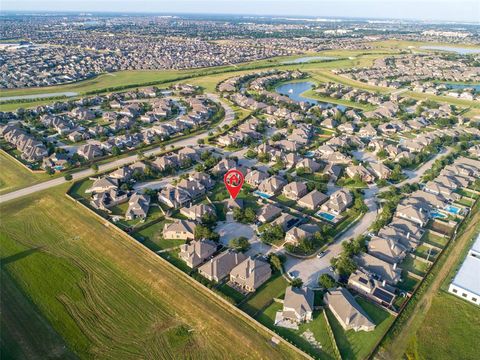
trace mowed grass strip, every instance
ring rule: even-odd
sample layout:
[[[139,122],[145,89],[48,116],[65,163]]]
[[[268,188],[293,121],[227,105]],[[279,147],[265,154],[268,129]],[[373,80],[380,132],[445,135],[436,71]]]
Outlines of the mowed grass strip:
[[[0,243],[2,250],[2,271],[10,277],[17,287],[32,303],[42,317],[65,341],[68,347],[81,358],[113,358],[117,359],[160,358],[204,359],[299,358],[298,354],[282,344],[270,346],[270,335],[250,322],[235,314],[233,310],[183,277],[146,248],[136,244],[113,231],[64,195],[64,186],[26,198],[22,198],[2,205],[3,218],[0,227]],[[15,320],[18,326],[34,321],[31,317],[24,316]],[[22,339],[32,343],[35,339]]]

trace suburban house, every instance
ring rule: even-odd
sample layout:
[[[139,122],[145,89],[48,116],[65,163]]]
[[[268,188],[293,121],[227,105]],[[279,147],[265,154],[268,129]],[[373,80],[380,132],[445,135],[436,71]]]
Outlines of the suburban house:
[[[272,196],[277,195],[282,189],[286,184],[285,180],[282,178],[278,176],[273,176],[269,178],[268,178],[261,182],[258,188],[262,193]]]
[[[406,255],[406,248],[402,245],[391,238],[387,238],[385,239],[378,236],[372,236],[368,244],[368,253],[376,257],[392,264],[396,263],[401,262]]]
[[[347,289],[341,287],[327,292],[324,297],[324,301],[337,319],[344,330],[365,331],[373,331],[375,328],[375,324],[357,302]]]
[[[260,210],[257,216],[258,220],[259,221],[263,223],[267,223],[271,221],[277,217],[282,213],[282,210],[276,206],[271,204],[265,204]]]
[[[388,308],[392,305],[396,297],[395,292],[395,288],[387,285],[385,281],[381,282],[377,280],[372,278],[365,273],[360,270],[356,270],[355,272],[351,274],[348,280],[348,284],[349,288],[366,297]]]
[[[230,282],[236,286],[248,292],[253,292],[271,277],[271,271],[270,264],[263,260],[256,258],[249,257],[236,266],[230,273]]]
[[[275,326],[298,329],[298,325],[305,322],[309,322],[313,319],[314,301],[314,292],[310,289],[306,287],[298,288],[290,286],[286,290],[283,302],[283,307],[282,311],[277,311],[275,319]]]
[[[197,221],[201,221],[202,217],[206,215],[207,214],[211,214],[215,212],[211,205],[203,204],[196,204],[198,205],[193,205],[189,207],[184,207],[180,209],[180,213],[186,217],[191,220]]]
[[[247,173],[244,180],[249,185],[256,188],[258,185],[269,177],[269,175],[261,171],[257,170],[254,170]]]
[[[300,206],[304,207],[311,210],[315,210],[317,208],[326,201],[328,200],[328,196],[315,189],[309,193],[304,196],[300,199],[299,199],[297,204]]]
[[[391,175],[392,171],[387,166],[380,162],[376,163],[370,163],[370,169],[373,174],[379,179],[388,179]]]
[[[85,189],[85,193],[89,194],[90,193],[99,193],[106,192],[111,190],[115,190],[118,188],[119,184],[117,179],[113,179],[108,177],[97,178],[93,183],[92,186],[86,190]]]
[[[298,162],[297,161],[296,168],[297,170],[302,168],[303,169],[307,172],[316,172],[320,170],[321,166],[319,163],[309,158],[305,158]]]
[[[429,219],[429,215],[423,208],[419,208],[416,206],[408,204],[409,205],[403,205],[399,204],[396,211],[395,216],[411,221],[417,224],[422,227],[425,227]]]
[[[150,196],[145,194],[135,193],[130,198],[128,204],[128,208],[124,217],[128,220],[132,220],[137,218],[146,219],[150,205]]]
[[[353,202],[353,198],[351,194],[348,190],[340,189],[333,193],[330,197],[328,201],[322,205],[321,209],[324,211],[330,212],[334,214],[338,215],[347,209]]]
[[[282,190],[282,194],[287,198],[293,200],[297,200],[305,195],[308,191],[306,186],[305,183],[301,182],[292,182],[286,185],[285,185],[283,189]]]
[[[171,223],[166,223],[163,230],[163,239],[177,239],[190,240],[194,239],[195,235],[195,229],[196,225],[193,221],[185,220],[178,220]]]
[[[346,174],[351,178],[357,177],[361,179],[363,181],[367,183],[370,183],[375,181],[375,177],[362,165],[351,165],[346,168]]]
[[[167,186],[158,193],[158,201],[172,208],[178,209],[186,205],[191,202],[190,194],[183,189],[179,188],[170,185]]]
[[[246,259],[246,257],[243,253],[237,252],[233,250],[227,250],[216,256],[200,266],[198,270],[200,274],[206,278],[211,281],[219,282],[229,275],[229,274],[233,268]]]
[[[182,244],[180,247],[180,251],[179,256],[190,268],[194,268],[198,266],[215,253],[217,249],[217,244],[214,242],[209,240],[205,240],[201,240],[193,241],[188,244]]]
[[[285,237],[285,241],[294,245],[298,244],[298,242],[302,239],[309,239],[313,237],[315,233],[319,230],[317,226],[316,225],[304,224],[304,225],[292,227],[288,232],[287,230]]]
[[[383,280],[392,285],[396,285],[400,281],[401,275],[401,269],[397,268],[397,264],[391,264],[387,262],[372,255],[365,253],[363,253],[355,257],[355,259],[359,267],[363,268],[368,271],[376,274]]]

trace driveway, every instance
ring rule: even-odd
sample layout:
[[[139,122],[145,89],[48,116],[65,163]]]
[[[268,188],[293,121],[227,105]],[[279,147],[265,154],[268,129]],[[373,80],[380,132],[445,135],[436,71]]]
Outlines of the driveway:
[[[229,241],[234,238],[239,237],[245,237],[248,239],[251,246],[249,250],[245,254],[250,257],[259,253],[266,254],[270,252],[271,246],[262,243],[255,233],[255,229],[254,225],[241,224],[235,221],[227,221],[225,222],[219,222],[215,230],[220,236],[220,241],[223,245],[228,246]]]

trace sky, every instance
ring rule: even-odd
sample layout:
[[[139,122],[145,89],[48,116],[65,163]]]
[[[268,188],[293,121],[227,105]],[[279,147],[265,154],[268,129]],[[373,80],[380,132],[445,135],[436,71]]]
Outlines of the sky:
[[[36,0],[1,0],[0,11],[12,10],[23,11],[59,11],[106,12],[179,13],[240,14],[296,16],[338,17],[400,19],[437,21],[454,21],[480,23],[480,0],[335,0],[204,0],[167,0]]]

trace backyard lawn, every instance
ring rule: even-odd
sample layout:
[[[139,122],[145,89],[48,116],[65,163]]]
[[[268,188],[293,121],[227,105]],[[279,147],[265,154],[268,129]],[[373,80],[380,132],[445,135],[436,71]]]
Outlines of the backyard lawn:
[[[434,234],[427,230],[421,240],[424,242],[434,245],[441,248],[445,247],[448,242],[449,239],[446,237],[442,237]]]
[[[311,322],[300,325],[298,330],[283,328],[274,325],[275,316],[278,311],[282,310],[283,304],[274,302],[269,306],[260,314],[255,318],[260,322],[273,330],[284,338],[287,339],[306,352],[321,359],[335,359],[334,352],[334,348],[327,330],[327,325],[324,316],[321,311],[316,311],[314,314],[314,318]],[[302,335],[303,334],[308,331],[312,332],[316,341],[320,343],[321,348],[315,346],[307,341]]]
[[[162,232],[165,224],[171,221],[167,220],[162,220],[133,233],[132,236],[138,240],[144,245],[151,250],[156,252],[160,250],[166,249],[181,245],[186,242],[184,240],[174,239],[164,239],[162,236]]]
[[[247,313],[252,316],[256,314],[260,311],[271,302],[273,298],[278,298],[284,295],[286,288],[288,284],[287,280],[278,272],[273,274],[271,278],[259,288],[257,290],[248,300],[240,305],[240,308]]]
[[[79,358],[167,358],[214,359],[269,358],[290,359],[300,356],[282,344],[272,347],[270,343],[271,336],[245,319],[236,315],[231,308],[184,277],[143,246],[114,232],[80,206],[65,198],[66,185],[51,190],[2,204],[2,211],[6,213],[0,225],[0,242],[2,257],[2,348],[8,345],[11,355],[20,358],[51,358],[71,358],[71,351]],[[230,341],[217,341],[225,337]]]
[[[402,270],[409,271],[417,275],[424,276],[426,273],[428,269],[429,265],[417,259],[414,259],[411,255],[407,255],[407,256],[399,266]]]
[[[343,358],[346,359],[365,359],[371,352],[377,343],[390,326],[394,319],[394,317],[379,307],[359,297],[355,298],[359,304],[365,311],[376,325],[375,330],[370,332],[361,331],[357,332],[350,330],[345,332],[330,310],[327,310],[327,315],[333,331],[338,346]]]

